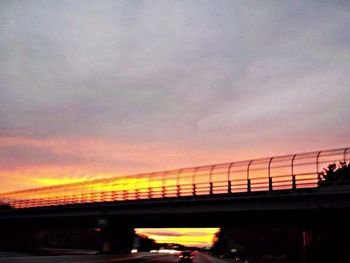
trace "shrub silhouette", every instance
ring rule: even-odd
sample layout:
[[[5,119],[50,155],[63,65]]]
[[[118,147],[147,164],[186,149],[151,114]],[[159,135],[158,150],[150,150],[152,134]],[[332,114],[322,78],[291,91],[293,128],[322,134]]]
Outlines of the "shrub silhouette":
[[[319,173],[319,177],[318,184],[320,186],[330,186],[339,185],[350,184],[350,163],[348,164],[345,162],[341,161],[338,166],[336,163],[329,164],[328,167],[323,170],[323,172]]]

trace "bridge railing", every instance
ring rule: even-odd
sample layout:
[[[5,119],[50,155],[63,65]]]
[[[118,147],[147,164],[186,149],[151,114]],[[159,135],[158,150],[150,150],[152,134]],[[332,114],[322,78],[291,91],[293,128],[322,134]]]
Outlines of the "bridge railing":
[[[104,202],[160,198],[224,194],[231,194],[283,190],[289,189],[294,190],[302,188],[314,188],[318,186],[320,173],[330,164],[342,162],[349,163],[350,159],[350,148],[335,149],[249,160],[245,161],[233,162],[158,172],[88,181],[86,182],[38,188],[0,194],[0,200],[16,208],[65,205],[70,204]]]

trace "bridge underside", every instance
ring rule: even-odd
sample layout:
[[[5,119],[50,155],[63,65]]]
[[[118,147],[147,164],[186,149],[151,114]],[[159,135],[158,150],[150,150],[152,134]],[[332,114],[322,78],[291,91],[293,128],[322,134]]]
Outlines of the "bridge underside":
[[[0,225],[20,225],[54,227],[83,227],[92,228],[97,227],[103,222],[110,224],[127,225],[131,227],[206,227],[272,225],[276,226],[291,225],[304,225],[327,224],[332,221],[336,222],[349,220],[350,196],[350,189],[344,188],[335,192],[324,189],[309,189],[293,191],[284,191],[269,193],[264,192],[260,193],[233,195],[197,196],[175,198],[129,201],[71,205],[22,209],[4,209],[0,214]]]

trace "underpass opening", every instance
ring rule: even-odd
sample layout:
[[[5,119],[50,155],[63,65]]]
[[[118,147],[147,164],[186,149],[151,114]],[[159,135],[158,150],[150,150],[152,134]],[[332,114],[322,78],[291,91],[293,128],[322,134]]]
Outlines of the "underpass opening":
[[[182,250],[188,250],[186,249],[197,250],[206,250],[210,249],[215,241],[217,235],[220,230],[219,228],[135,228],[136,237],[134,243],[133,251],[141,251],[161,253],[177,253]]]

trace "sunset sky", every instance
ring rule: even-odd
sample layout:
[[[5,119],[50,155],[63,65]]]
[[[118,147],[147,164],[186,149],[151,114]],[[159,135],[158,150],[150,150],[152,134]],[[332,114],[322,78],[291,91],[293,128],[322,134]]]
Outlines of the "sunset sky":
[[[155,240],[159,243],[174,243],[197,247],[200,248],[212,245],[214,234],[220,230],[217,228],[160,228],[156,229],[144,228],[140,228],[136,229],[136,233],[140,234],[145,235],[150,238]]]
[[[350,1],[150,1],[10,1],[2,0],[0,7],[0,192],[32,187],[189,166],[329,148],[349,146],[350,116]]]

